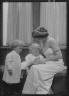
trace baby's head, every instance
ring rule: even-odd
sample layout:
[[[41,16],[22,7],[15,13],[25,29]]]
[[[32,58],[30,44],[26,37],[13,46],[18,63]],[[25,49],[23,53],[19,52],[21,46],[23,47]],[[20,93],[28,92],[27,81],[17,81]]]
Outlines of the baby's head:
[[[41,48],[39,44],[35,43],[33,43],[29,48],[30,53],[34,55],[34,56],[38,56],[40,54]]]

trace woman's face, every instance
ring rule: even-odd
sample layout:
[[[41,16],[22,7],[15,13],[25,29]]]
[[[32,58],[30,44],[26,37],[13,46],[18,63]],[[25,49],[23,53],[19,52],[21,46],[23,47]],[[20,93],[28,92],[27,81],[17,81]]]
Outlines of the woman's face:
[[[36,42],[40,44],[46,42],[46,39],[48,38],[34,38],[34,42]]]

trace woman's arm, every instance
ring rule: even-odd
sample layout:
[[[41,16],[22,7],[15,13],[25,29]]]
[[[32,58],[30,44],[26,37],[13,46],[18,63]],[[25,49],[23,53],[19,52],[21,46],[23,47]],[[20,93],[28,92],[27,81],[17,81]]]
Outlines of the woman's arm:
[[[58,50],[53,53],[55,54],[50,55],[44,59],[47,61],[56,61],[60,59],[62,59],[62,55],[60,50]]]
[[[34,60],[34,64],[46,64],[45,58],[41,55],[39,56],[41,57],[39,57]]]
[[[48,56],[47,56],[45,60],[48,61],[56,61],[62,58],[62,54],[57,42],[56,43],[55,39],[51,39],[49,42],[49,45],[53,52],[53,54],[52,54]]]
[[[45,57],[44,59],[40,59],[37,63],[38,64],[46,64],[46,62]]]

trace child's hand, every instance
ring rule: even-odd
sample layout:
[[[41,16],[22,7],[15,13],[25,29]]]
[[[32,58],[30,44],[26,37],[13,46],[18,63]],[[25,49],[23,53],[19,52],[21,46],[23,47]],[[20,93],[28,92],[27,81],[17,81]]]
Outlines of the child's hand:
[[[40,57],[39,57],[35,59],[34,62],[36,64],[38,64],[40,61]]]
[[[46,61],[45,60],[41,60],[40,63],[42,64],[46,64]]]
[[[34,61],[35,64],[46,64],[46,63],[45,59],[40,59],[40,56],[38,59],[37,57]]]
[[[8,70],[10,76],[11,74],[12,76],[12,70]]]

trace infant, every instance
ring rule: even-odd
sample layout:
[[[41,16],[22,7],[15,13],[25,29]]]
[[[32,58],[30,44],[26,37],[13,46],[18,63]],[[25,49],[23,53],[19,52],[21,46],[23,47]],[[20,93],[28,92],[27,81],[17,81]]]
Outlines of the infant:
[[[31,46],[29,48],[29,54],[25,57],[25,61],[20,64],[22,65],[21,68],[24,69],[25,69],[30,66],[37,64],[46,64],[46,62],[44,58],[40,53],[41,53],[41,46],[39,44],[35,43],[31,44]]]

